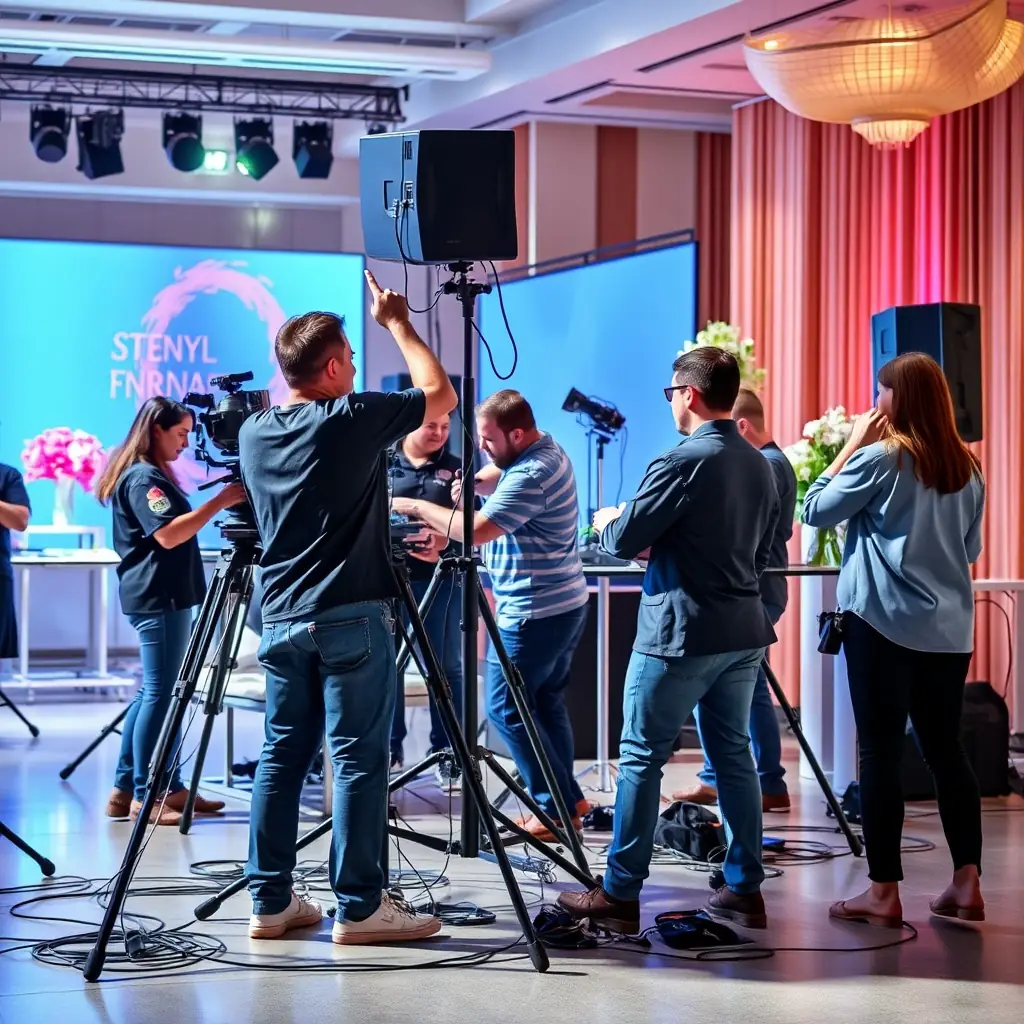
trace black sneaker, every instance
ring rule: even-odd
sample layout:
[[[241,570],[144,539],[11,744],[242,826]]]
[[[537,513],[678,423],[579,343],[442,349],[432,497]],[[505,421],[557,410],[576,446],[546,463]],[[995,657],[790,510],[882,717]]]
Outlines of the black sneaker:
[[[456,765],[447,760],[441,760],[435,767],[435,778],[438,786],[442,793],[451,794],[461,793],[462,789],[461,773]]]

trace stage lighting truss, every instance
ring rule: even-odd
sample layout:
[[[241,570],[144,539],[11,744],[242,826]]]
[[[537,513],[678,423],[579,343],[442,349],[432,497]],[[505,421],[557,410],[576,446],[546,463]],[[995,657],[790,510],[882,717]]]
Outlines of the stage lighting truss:
[[[36,156],[41,160],[48,163],[56,163],[63,159],[66,154],[71,124],[71,112],[68,108],[45,106],[32,106],[30,116],[30,139]]]
[[[279,158],[273,146],[274,132],[272,119],[261,117],[235,120],[236,167],[241,173],[258,181],[277,165]]]
[[[91,180],[124,172],[124,168],[120,145],[124,129],[124,119],[123,110],[94,110],[76,118],[76,130],[79,152],[78,170]]]
[[[325,179],[329,177],[333,159],[333,128],[330,122],[324,121],[309,122],[301,121],[293,125],[293,159],[300,179]]]
[[[206,152],[202,142],[202,117],[184,112],[164,113],[162,123],[162,137],[164,150],[172,167],[183,172],[192,172],[204,167]]]

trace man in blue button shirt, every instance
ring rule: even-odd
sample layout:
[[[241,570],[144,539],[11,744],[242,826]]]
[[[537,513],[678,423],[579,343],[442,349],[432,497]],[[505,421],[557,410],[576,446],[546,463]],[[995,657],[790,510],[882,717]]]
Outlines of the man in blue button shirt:
[[[650,464],[635,498],[618,508],[598,511],[594,523],[606,552],[630,559],[649,551],[634,645],[624,688],[624,718],[613,836],[602,886],[586,892],[561,894],[558,903],[571,914],[612,930],[633,934],[639,931],[639,893],[649,872],[663,767],[671,755],[674,739],[697,703],[701,707],[704,744],[717,775],[728,846],[722,867],[726,884],[709,898],[707,912],[750,928],[767,927],[760,887],[764,874],[761,861],[762,827],[760,791],[747,735],[752,695],[764,650],[776,637],[759,592],[759,578],[768,563],[779,514],[779,499],[769,462],[740,436],[731,414],[740,387],[739,367],[729,352],[701,345],[676,359],[672,386],[665,389],[677,427],[686,439]]]
[[[786,455],[774,441],[766,426],[763,404],[755,392],[742,388],[731,413],[740,435],[763,454],[772,468],[780,501],[780,514],[772,543],[769,568],[785,568],[788,564],[788,543],[793,534],[797,486],[795,473]],[[782,760],[781,733],[763,665],[759,670],[754,692],[750,720],[750,736],[761,788],[762,808],[764,812],[789,812],[790,802]],[[781,619],[788,602],[787,578],[777,573],[764,573],[760,579],[761,598],[773,626]],[[699,774],[699,784],[673,794],[673,799],[707,805],[718,805],[716,774],[705,754],[705,762]],[[699,733],[701,726],[701,713],[698,706],[695,715]]]

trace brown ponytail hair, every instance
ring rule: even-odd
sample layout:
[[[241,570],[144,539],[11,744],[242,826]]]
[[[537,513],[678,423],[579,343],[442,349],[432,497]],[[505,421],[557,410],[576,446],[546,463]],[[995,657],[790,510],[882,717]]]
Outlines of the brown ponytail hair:
[[[158,426],[165,430],[171,429],[187,417],[194,421],[194,413],[186,406],[162,396],[156,396],[147,400],[138,411],[124,442],[114,450],[96,486],[96,496],[102,504],[107,504],[111,498],[123,473],[134,464],[141,461],[153,461],[151,457],[154,427]],[[169,467],[161,466],[162,470],[170,475],[173,482],[177,483]]]
[[[878,383],[892,391],[891,415],[889,419],[889,443],[906,452],[914,459],[916,476],[926,487],[935,489],[941,494],[957,493],[968,484],[973,474],[981,474],[980,461],[961,439],[957,430],[954,408],[947,381],[939,364],[924,353],[907,353],[885,364],[878,374]]]

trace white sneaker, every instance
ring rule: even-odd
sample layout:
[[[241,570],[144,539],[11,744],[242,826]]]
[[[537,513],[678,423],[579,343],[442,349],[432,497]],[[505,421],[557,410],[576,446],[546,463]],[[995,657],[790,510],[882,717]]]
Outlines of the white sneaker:
[[[305,896],[299,896],[293,892],[289,906],[284,911],[273,914],[253,914],[250,918],[249,937],[253,939],[270,939],[282,937],[289,930],[309,927],[319,924],[323,916],[322,908],[319,903]]]
[[[379,908],[368,918],[359,922],[335,921],[332,933],[333,942],[339,944],[375,944],[409,942],[427,938],[437,933],[441,927],[441,921],[435,917],[415,912],[410,905],[384,892]]]

